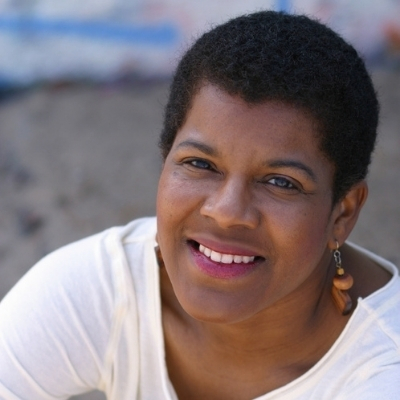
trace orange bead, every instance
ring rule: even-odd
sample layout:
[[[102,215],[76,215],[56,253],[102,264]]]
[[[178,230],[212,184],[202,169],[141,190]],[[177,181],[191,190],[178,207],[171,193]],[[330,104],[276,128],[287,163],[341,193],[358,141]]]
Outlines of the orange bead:
[[[352,301],[349,295],[346,291],[342,291],[333,286],[332,289],[332,297],[334,301],[335,304],[342,314],[342,315],[346,315],[351,311],[352,307]]]
[[[353,277],[350,274],[346,273],[342,274],[344,275],[336,275],[333,279],[333,283],[334,287],[340,290],[346,290],[350,289],[353,285],[354,279],[353,281]]]

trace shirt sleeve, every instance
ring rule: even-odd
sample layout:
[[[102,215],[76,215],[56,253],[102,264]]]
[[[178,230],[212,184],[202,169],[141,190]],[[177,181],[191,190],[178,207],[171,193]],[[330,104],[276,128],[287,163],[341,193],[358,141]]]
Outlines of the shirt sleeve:
[[[97,238],[93,237],[62,248],[43,259],[26,274],[4,299],[0,305],[0,399],[11,400],[41,400],[66,399],[74,395],[97,389],[102,389],[104,360],[112,327],[113,303],[112,278],[107,268],[106,258]]]

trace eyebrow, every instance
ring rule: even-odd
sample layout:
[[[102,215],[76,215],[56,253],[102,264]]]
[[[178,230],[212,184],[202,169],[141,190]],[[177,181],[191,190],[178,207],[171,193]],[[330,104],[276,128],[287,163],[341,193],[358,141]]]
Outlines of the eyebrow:
[[[293,160],[274,160],[270,162],[269,161],[265,162],[265,165],[276,168],[294,168],[303,171],[312,181],[316,183],[317,179],[315,174],[311,168],[299,161]],[[206,144],[192,139],[188,139],[178,144],[177,148],[195,148],[204,153],[210,156],[217,156],[218,152],[210,146]]]
[[[186,147],[193,148],[193,147],[206,154],[210,156],[214,156],[218,155],[218,153],[215,149],[208,145],[198,141],[194,140],[186,140],[178,144],[177,148],[184,148]]]
[[[299,161],[293,160],[275,160],[271,162],[266,162],[265,164],[272,167],[280,168],[284,167],[293,168],[301,170],[307,174],[312,181],[316,183],[317,179],[315,174],[312,170],[311,168]]]

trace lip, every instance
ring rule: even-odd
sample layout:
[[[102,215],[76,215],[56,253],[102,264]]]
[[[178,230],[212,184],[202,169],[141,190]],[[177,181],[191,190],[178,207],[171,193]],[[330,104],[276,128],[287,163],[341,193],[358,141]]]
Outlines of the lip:
[[[247,263],[237,263],[225,264],[220,262],[216,262],[212,260],[202,253],[194,246],[189,243],[188,242],[188,246],[196,267],[203,273],[214,278],[222,279],[226,280],[231,279],[238,278],[249,274],[257,268],[260,262],[257,258],[255,261]],[[248,255],[246,254],[240,254],[243,255]],[[238,255],[238,253],[233,253]]]
[[[243,256],[261,256],[257,251],[245,246],[240,246],[226,242],[222,242],[205,237],[199,237],[192,236],[190,239],[208,248],[217,252],[225,254],[229,254]]]

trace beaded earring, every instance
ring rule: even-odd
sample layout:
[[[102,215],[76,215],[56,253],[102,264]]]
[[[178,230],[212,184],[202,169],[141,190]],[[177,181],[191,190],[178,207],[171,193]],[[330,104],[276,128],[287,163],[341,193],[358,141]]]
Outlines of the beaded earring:
[[[353,277],[349,274],[345,272],[342,266],[341,259],[341,254],[339,250],[339,244],[336,240],[336,248],[333,254],[336,265],[336,273],[333,279],[333,284],[331,293],[335,304],[342,314],[343,315],[347,315],[351,311],[352,305],[352,301],[347,291],[349,289],[353,286]]]

